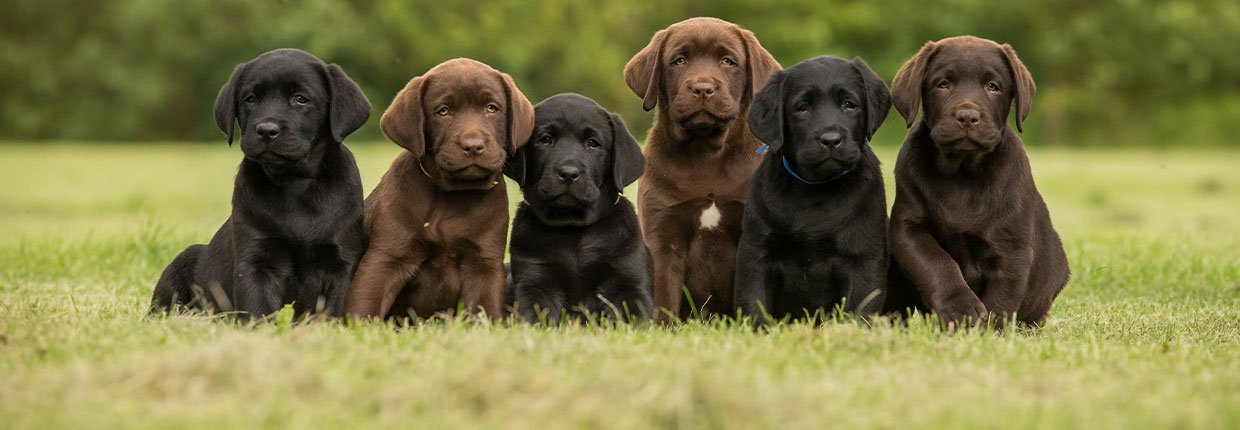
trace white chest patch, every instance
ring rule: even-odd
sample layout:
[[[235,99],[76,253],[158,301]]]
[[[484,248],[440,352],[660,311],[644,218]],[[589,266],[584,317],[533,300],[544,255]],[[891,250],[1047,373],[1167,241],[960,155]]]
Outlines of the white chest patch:
[[[709,230],[717,228],[719,226],[722,215],[718,207],[713,202],[710,206],[703,210],[700,217],[700,228],[704,230]]]

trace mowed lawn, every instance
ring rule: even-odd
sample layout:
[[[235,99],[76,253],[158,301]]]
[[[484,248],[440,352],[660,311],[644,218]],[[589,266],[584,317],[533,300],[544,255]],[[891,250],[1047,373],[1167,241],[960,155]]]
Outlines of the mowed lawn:
[[[458,321],[398,329],[383,325],[289,324],[286,319],[250,328],[202,317],[147,318],[150,291],[165,264],[189,244],[207,241],[227,215],[232,181],[241,152],[220,144],[99,145],[77,144],[0,144],[0,428],[252,428],[257,427],[574,428],[1240,428],[1240,150],[1142,150],[1031,148],[1034,171],[1066,247],[1074,274],[1043,329],[992,333],[945,333],[919,320],[906,327],[844,321],[823,326],[783,325],[763,334],[720,322],[692,323],[673,328],[573,326],[552,329]],[[388,142],[353,144],[369,192],[399,149]],[[887,145],[878,149],[889,178],[897,149]]]

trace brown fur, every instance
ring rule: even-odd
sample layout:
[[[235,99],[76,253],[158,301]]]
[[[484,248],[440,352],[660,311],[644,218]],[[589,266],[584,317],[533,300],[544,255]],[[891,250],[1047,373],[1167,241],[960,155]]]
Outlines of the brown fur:
[[[501,170],[506,159],[528,140],[534,122],[533,107],[508,76],[474,60],[455,59],[443,63],[409,82],[381,117],[381,131],[404,149],[365,202],[365,229],[371,241],[353,280],[346,305],[346,313],[354,317],[423,318],[455,310],[460,303],[467,311],[482,312],[493,319],[500,317],[505,288],[503,261],[508,223],[508,202]],[[442,106],[450,107],[445,116],[438,113]]]
[[[1012,317],[1025,324],[1040,324],[1069,278],[1068,263],[1045,204],[1034,183],[1022,142],[1007,124],[1010,106],[1016,104],[1016,129],[1021,129],[1030,109],[1036,89],[1031,75],[1010,47],[967,35],[928,43],[902,67],[893,82],[893,103],[912,127],[901,150],[895,169],[897,193],[891,216],[890,235],[893,256],[901,271],[894,271],[887,308],[891,310],[928,307],[949,323],[990,320],[999,324]],[[921,121],[915,123],[919,106],[926,111]]]
[[[649,44],[631,59],[623,71],[627,85],[643,100],[645,110],[660,106],[644,149],[646,168],[639,184],[639,212],[644,238],[654,258],[654,302],[666,322],[670,314],[682,319],[690,314],[689,303],[684,302],[682,288],[688,288],[693,304],[710,312],[730,314],[735,310],[732,299],[733,270],[748,183],[761,158],[755,151],[762,144],[749,131],[745,120],[752,96],[780,66],[750,32],[728,22],[712,18],[692,18],[670,26],[656,33]],[[701,214],[713,204],[722,214],[717,228],[699,229]],[[705,98],[695,96],[695,83],[700,93],[712,95]],[[684,64],[673,64],[680,57],[686,58]]]

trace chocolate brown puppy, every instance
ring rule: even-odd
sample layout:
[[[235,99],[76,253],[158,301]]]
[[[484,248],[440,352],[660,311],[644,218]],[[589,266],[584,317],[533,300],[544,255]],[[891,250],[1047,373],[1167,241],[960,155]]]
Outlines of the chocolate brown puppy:
[[[506,283],[503,261],[508,223],[508,204],[502,172],[506,159],[529,139],[534,121],[533,107],[507,75],[475,60],[455,59],[439,64],[423,75],[413,79],[399,92],[380,120],[383,134],[407,150],[400,153],[365,203],[365,228],[371,242],[359,265],[346,304],[346,313],[354,317],[425,318],[454,311],[460,305],[469,312],[482,312],[492,319],[500,318]]]
[[[1068,262],[1046,206],[1033,181],[1029,161],[1018,136],[1006,123],[1014,103],[1016,131],[1020,131],[1030,111],[1036,84],[1011,47],[968,35],[928,43],[899,70],[892,87],[893,103],[911,127],[895,166],[897,192],[891,216],[890,235],[893,256],[900,269],[894,271],[886,308],[893,311],[927,307],[948,324],[989,320],[999,324],[1011,318],[1025,324],[1040,324],[1069,277]],[[919,106],[925,111],[920,121],[916,121]]]
[[[749,31],[716,18],[693,18],[672,25],[656,33],[648,45],[631,59],[624,69],[625,82],[643,100],[646,111],[659,107],[644,150],[646,167],[639,183],[639,216],[644,238],[654,260],[654,302],[661,321],[690,316],[690,304],[708,312],[731,314],[735,309],[732,297],[734,265],[748,183],[761,158],[755,151],[762,144],[750,133],[746,118],[753,95],[780,66]],[[686,288],[693,303],[684,300]]]

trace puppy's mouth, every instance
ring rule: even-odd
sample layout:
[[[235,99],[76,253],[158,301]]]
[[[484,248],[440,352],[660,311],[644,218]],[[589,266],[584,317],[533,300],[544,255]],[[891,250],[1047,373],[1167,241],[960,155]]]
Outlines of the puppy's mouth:
[[[288,154],[284,154],[270,150],[266,150],[256,154],[247,157],[263,165],[280,166],[285,166],[296,163],[302,159],[302,156]]]
[[[962,129],[954,124],[935,127],[931,130],[931,138],[941,150],[945,152],[959,154],[970,154],[985,153],[993,150],[1000,140],[1001,136],[997,129],[974,129],[968,130]]]
[[[465,167],[452,170],[446,170],[446,174],[451,178],[462,181],[479,181],[489,179],[495,174],[495,169],[491,169],[477,165],[469,165]]]

